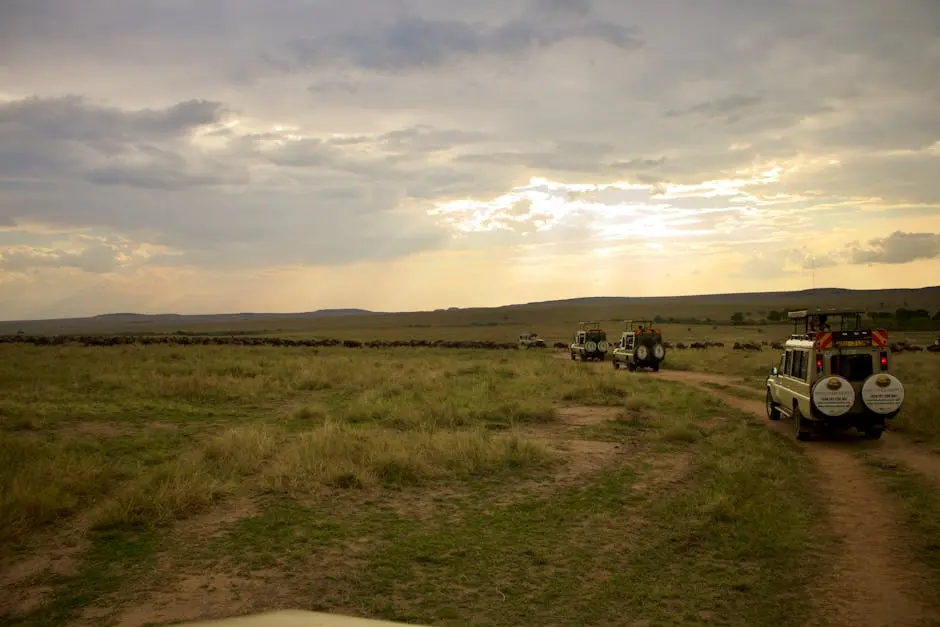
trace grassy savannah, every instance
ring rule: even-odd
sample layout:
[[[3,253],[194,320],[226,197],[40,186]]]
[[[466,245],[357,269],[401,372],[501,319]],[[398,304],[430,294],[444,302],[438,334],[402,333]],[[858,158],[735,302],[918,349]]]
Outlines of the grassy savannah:
[[[708,619],[728,624],[781,624],[810,611],[802,594],[820,568],[813,546],[827,543],[804,457],[756,422],[693,388],[523,351],[376,350],[150,346],[93,347],[0,346],[1,582],[6,593],[0,612],[9,624],[66,625],[76,621],[162,623],[290,606],[443,625],[643,621],[680,625]]]

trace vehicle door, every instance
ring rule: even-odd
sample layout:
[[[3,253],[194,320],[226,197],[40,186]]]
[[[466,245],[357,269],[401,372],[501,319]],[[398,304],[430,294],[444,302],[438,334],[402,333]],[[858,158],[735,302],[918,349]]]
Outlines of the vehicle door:
[[[793,402],[798,402],[804,416],[809,417],[809,387],[807,382],[809,375],[809,364],[811,357],[810,351],[798,348],[793,350],[786,370],[782,378],[783,382],[784,394],[787,398],[784,406],[788,409],[792,408]],[[784,404],[783,399],[780,404]]]
[[[784,402],[781,395],[783,390],[781,377],[785,371],[789,356],[789,351],[783,351],[780,355],[779,363],[775,366],[776,374],[772,373],[768,380],[768,384],[770,388],[771,394],[775,402],[782,403]]]
[[[792,406],[793,397],[790,385],[790,378],[791,368],[793,364],[795,351],[792,349],[786,349],[781,359],[781,364],[778,368],[778,374],[775,378],[775,396],[778,403],[782,406],[788,409]]]

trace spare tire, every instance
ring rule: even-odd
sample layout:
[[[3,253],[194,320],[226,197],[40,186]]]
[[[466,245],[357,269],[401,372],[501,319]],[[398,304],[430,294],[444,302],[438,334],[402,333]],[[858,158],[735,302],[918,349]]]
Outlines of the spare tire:
[[[641,361],[645,361],[649,356],[649,351],[648,347],[644,345],[639,345],[636,350],[636,357]]]
[[[656,343],[653,347],[653,355],[656,360],[661,361],[664,359],[665,353],[665,349],[662,343]]]
[[[607,351],[609,347],[608,343],[604,340],[600,340],[597,344],[597,350],[601,352],[607,352]]]
[[[594,341],[588,340],[587,342],[586,340],[584,347],[586,352],[591,353],[595,352],[596,348],[597,350],[597,345]]]
[[[836,417],[843,416],[851,410],[856,398],[855,392],[850,382],[843,377],[836,375],[820,378],[812,388],[811,395],[813,404],[820,413],[830,417]]]
[[[903,384],[893,375],[886,373],[875,373],[866,380],[861,389],[862,401],[867,408],[880,415],[890,414],[899,410],[903,404],[905,395]]]

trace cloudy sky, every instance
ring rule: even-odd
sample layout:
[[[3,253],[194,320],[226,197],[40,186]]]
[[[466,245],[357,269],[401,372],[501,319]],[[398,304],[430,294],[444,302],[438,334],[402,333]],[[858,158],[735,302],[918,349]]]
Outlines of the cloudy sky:
[[[162,312],[300,311],[334,306],[400,310],[507,303],[595,295],[666,295],[837,286],[861,288],[940,284],[940,11],[936,0],[657,0],[64,0],[3,0],[0,4],[0,319],[84,315],[117,311]]]

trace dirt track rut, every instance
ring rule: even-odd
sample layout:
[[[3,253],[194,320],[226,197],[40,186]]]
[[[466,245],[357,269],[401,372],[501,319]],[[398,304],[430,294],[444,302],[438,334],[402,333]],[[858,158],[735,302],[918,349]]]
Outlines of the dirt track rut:
[[[820,487],[834,531],[843,543],[833,561],[830,572],[814,597],[818,617],[811,624],[886,626],[940,625],[940,613],[922,600],[938,594],[929,588],[929,576],[913,558],[900,520],[900,506],[873,479],[852,452],[862,445],[886,456],[893,456],[935,480],[940,481],[940,462],[929,453],[910,449],[900,440],[885,433],[883,441],[846,443],[819,441],[803,443],[795,441],[789,420],[767,421],[768,427],[785,435],[801,448],[817,467]],[[700,373],[673,371],[661,371],[653,376],[684,383],[717,396],[731,406],[766,419],[763,401],[745,399],[708,387],[705,383],[743,387],[730,378]]]

